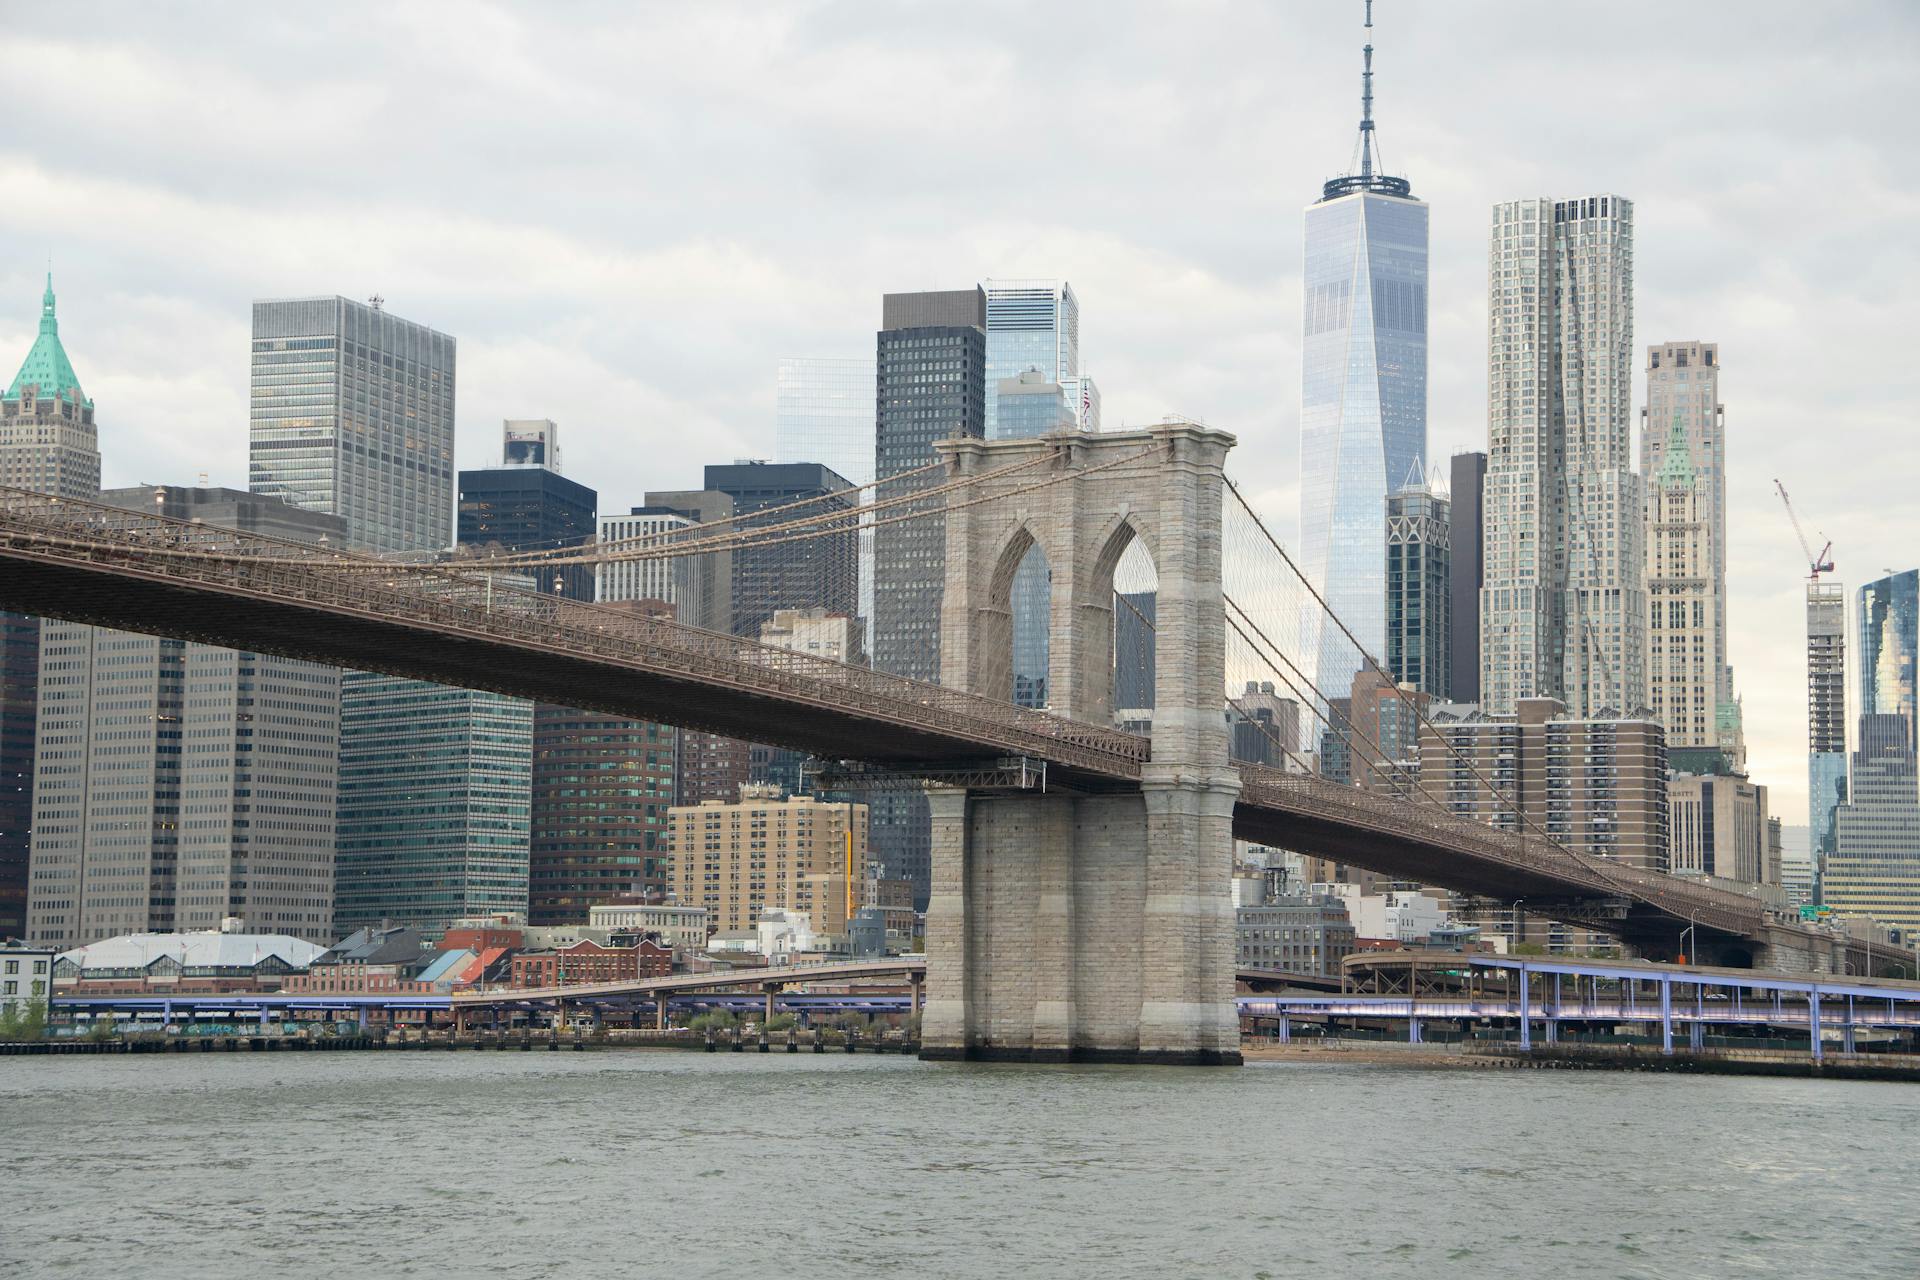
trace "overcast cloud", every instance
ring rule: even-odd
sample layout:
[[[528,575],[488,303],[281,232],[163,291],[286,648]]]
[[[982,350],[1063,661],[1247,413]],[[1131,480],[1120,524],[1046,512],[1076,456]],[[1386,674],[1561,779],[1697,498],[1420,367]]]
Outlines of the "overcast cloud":
[[[1295,525],[1302,208],[1349,159],[1357,110],[1360,0],[1140,4],[250,5],[7,3],[7,104],[0,116],[0,361],[25,355],[50,254],[67,346],[99,415],[106,481],[245,483],[248,301],[257,296],[382,293],[392,311],[459,337],[459,463],[493,462],[503,416],[558,419],[569,469],[619,510],[650,488],[694,485],[702,463],[771,454],[775,359],[871,351],[883,291],[962,287],[989,276],[1066,276],[1083,300],[1083,348],[1111,426],[1179,411],[1238,433],[1234,470],[1284,531]],[[1801,557],[1770,484],[1783,476],[1808,521],[1831,536],[1847,584],[1920,562],[1920,446],[1915,443],[1920,8],[1905,4],[1617,1],[1605,6],[1378,0],[1378,112],[1386,159],[1432,207],[1430,456],[1485,446],[1485,237],[1487,208],[1498,199],[1619,192],[1637,203],[1636,339],[1719,341],[1729,425],[1732,647],[1756,773],[1790,823],[1805,822]]]

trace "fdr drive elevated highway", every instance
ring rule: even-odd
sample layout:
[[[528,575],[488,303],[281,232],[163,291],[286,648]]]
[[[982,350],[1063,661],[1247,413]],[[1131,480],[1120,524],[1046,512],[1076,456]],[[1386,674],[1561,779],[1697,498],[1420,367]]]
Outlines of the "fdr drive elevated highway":
[[[1095,794],[1137,787],[1150,762],[1149,739],[963,692],[682,625],[514,588],[467,567],[398,566],[315,547],[107,506],[0,488],[0,609],[481,689],[719,733],[965,786]],[[1608,931],[1652,954],[1670,954],[1682,930],[1696,926],[1704,954],[1765,967],[1866,972],[1897,958],[1780,923],[1756,899],[1614,864],[1537,839],[1491,829],[1409,801],[1265,767],[1244,765],[1232,819],[1234,835],[1414,880],[1508,901],[1524,898],[1529,911]]]

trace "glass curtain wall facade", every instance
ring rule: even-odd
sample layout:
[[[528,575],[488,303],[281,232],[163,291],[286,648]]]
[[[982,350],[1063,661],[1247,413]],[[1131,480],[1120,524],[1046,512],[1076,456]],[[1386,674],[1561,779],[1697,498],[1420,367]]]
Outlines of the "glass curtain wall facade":
[[[1386,626],[1385,667],[1396,683],[1408,685],[1439,700],[1450,699],[1451,589],[1450,502],[1422,484],[1394,492],[1387,500]]]
[[[367,673],[351,673],[355,695],[343,699],[334,926],[337,934],[384,923],[411,925],[435,936],[463,916],[525,912],[528,899],[533,704],[525,700]]]
[[[1633,213],[1630,201],[1612,194],[1569,200],[1528,199],[1497,205],[1492,212],[1489,252],[1489,455],[1483,507],[1485,566],[1480,601],[1481,701],[1493,714],[1510,714],[1521,698],[1561,698],[1575,717],[1638,710],[1647,698],[1644,522],[1640,478],[1631,460]]]
[[[1839,912],[1852,912],[1907,929],[1920,929],[1920,775],[1916,771],[1916,720],[1920,713],[1920,570],[1909,570],[1869,582],[1860,590],[1858,612],[1860,718],[1845,800],[1834,809],[1834,853],[1826,860],[1821,881],[1822,900]]]
[[[379,552],[440,550],[453,542],[453,476],[456,339],[378,308],[338,297],[256,301],[253,305],[252,372],[250,411],[250,489],[281,498],[297,507],[344,516],[358,545]]]
[[[1428,207],[1414,198],[1364,190],[1323,199],[1306,210],[1305,253],[1300,547],[1303,573],[1373,657],[1381,656],[1386,644],[1386,503],[1389,492],[1424,476],[1427,424]],[[1323,698],[1345,692],[1364,659],[1316,606],[1302,631],[1313,653],[1316,684]]]
[[[783,358],[778,362],[776,388],[776,461],[783,463],[813,463],[822,464],[857,488],[874,481],[876,362],[870,357]],[[873,528],[865,527],[859,535],[859,589],[858,616],[869,631],[873,614]],[[872,503],[871,489],[862,489],[857,496],[861,506]]]
[[[1916,667],[1920,660],[1920,570],[1910,570],[1870,582],[1861,589],[1859,617],[1861,692],[1861,715],[1891,715],[1903,720],[1909,745],[1915,742],[1916,707],[1920,705],[1916,692]]]
[[[1848,799],[1834,808],[1835,850],[1826,860],[1821,883],[1822,901],[1837,913],[1857,915],[1907,931],[1920,931],[1920,780],[1912,737],[1912,719],[1898,714],[1869,712],[1860,717],[1857,749],[1852,755]]]
[[[1061,387],[1073,420],[1082,430],[1099,430],[1099,397],[1097,388],[1081,367],[1078,298],[1064,280],[989,280],[985,283],[987,340],[985,378],[985,432],[988,439],[1017,438],[1001,425],[996,389],[1001,382],[1034,370]]]

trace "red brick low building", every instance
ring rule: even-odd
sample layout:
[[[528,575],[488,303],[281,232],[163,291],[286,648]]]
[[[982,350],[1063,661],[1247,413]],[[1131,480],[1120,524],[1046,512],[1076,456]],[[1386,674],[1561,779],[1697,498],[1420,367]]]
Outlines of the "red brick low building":
[[[562,949],[517,954],[511,961],[511,985],[516,988],[534,988],[628,981],[667,976],[671,973],[672,951],[648,939],[629,947],[611,947],[584,940]]]

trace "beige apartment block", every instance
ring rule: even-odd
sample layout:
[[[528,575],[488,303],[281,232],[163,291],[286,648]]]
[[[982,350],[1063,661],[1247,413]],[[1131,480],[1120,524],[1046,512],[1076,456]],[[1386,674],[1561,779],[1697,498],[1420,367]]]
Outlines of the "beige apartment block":
[[[816,932],[845,932],[847,868],[858,880],[867,857],[868,806],[828,803],[806,795],[782,799],[777,786],[744,784],[737,803],[714,800],[670,809],[673,877],[679,904],[705,908],[709,927],[716,932],[753,931],[763,911],[774,907],[808,912]]]

